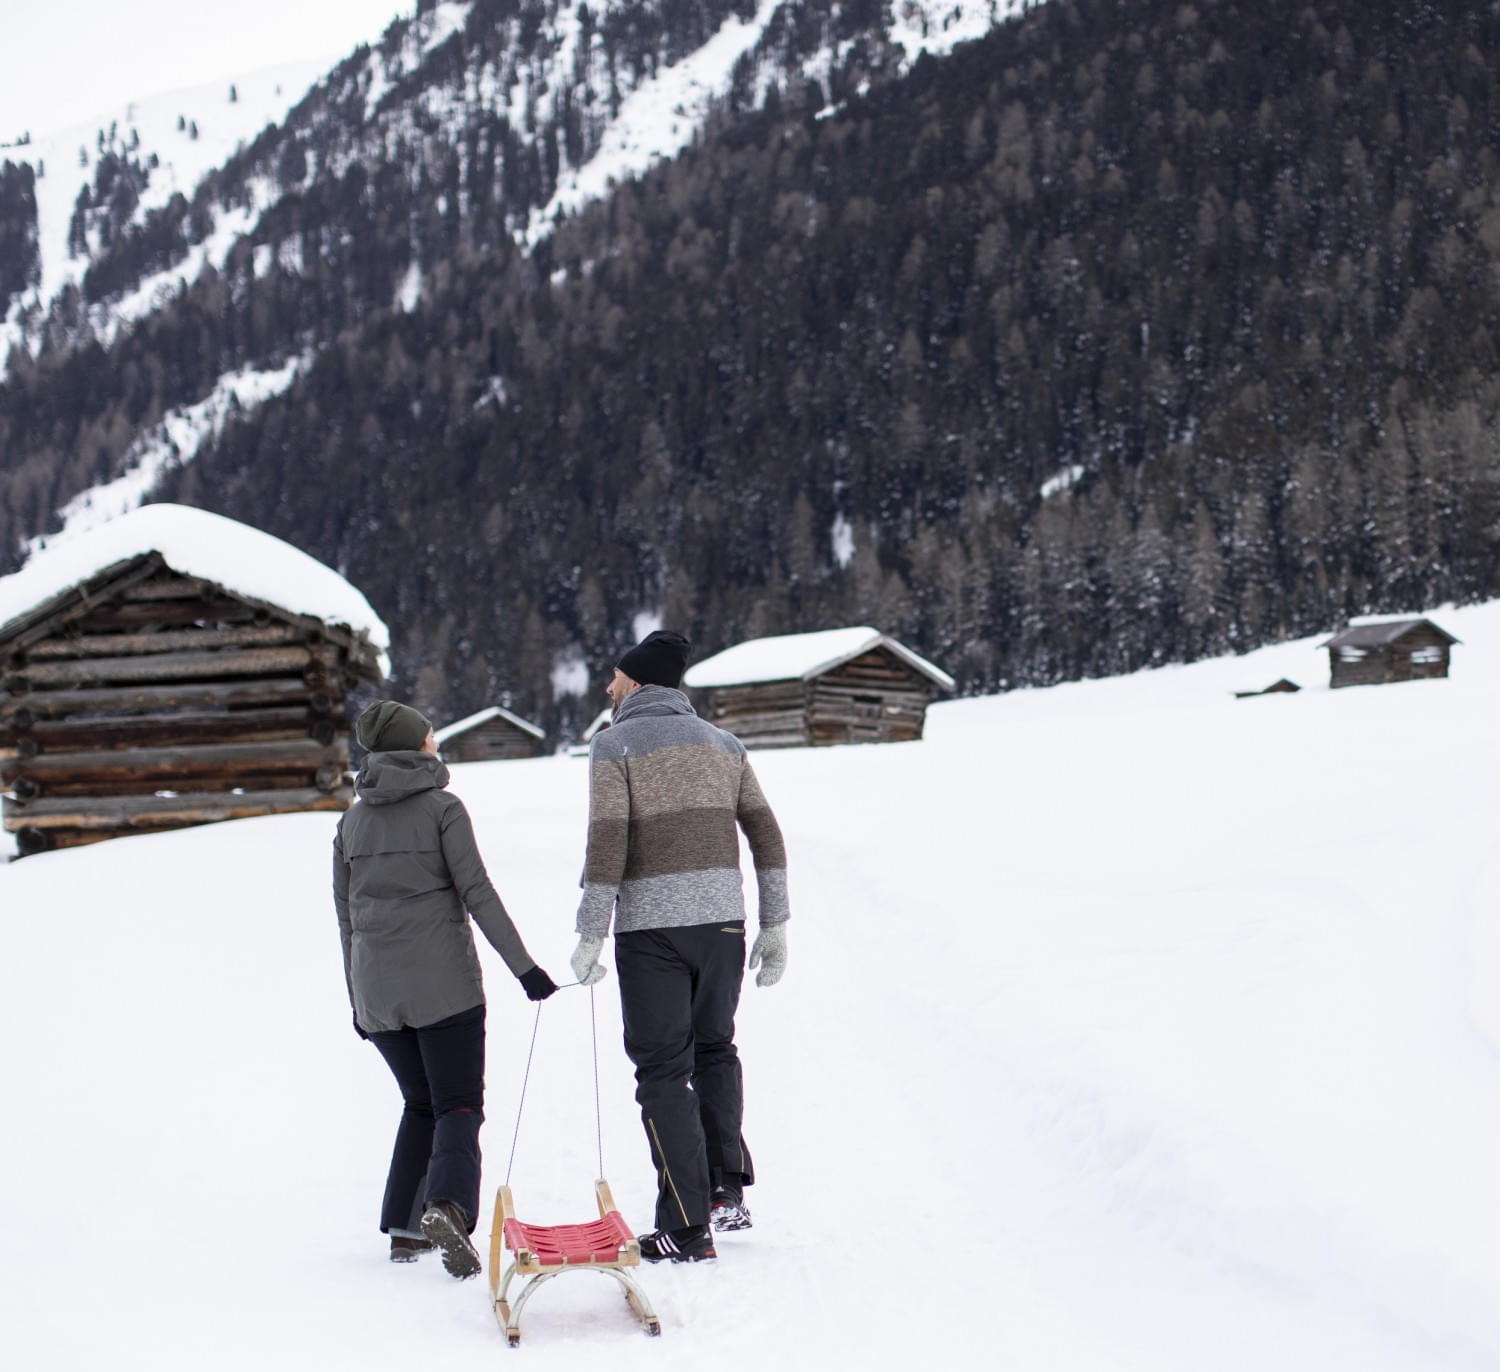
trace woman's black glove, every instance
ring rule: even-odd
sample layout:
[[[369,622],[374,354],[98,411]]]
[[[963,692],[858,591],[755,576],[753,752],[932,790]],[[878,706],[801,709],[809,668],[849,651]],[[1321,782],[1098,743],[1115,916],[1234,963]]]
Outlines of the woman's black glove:
[[[533,967],[519,978],[520,982],[530,1001],[542,1001],[552,995],[558,988],[548,974],[539,965]]]

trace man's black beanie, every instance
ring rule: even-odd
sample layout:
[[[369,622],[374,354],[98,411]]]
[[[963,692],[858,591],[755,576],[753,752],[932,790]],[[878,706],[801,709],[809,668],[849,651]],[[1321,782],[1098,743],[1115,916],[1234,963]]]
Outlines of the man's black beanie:
[[[686,666],[690,643],[683,635],[669,630],[657,630],[650,633],[638,644],[626,652],[617,664],[619,670],[626,676],[643,685],[650,684],[679,688]]]
[[[391,700],[380,700],[372,703],[360,715],[356,723],[356,736],[361,745],[371,752],[398,751],[413,751],[421,749],[432,726],[429,720],[413,707]]]

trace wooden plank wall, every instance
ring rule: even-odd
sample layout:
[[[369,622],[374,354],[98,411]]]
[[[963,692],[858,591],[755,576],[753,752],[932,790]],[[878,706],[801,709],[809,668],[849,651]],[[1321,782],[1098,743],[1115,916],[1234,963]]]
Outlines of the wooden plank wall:
[[[503,719],[497,718],[474,727],[446,741],[441,749],[444,759],[450,762],[465,762],[527,758],[537,756],[541,740]]]
[[[1419,626],[1404,634],[1394,643],[1367,647],[1359,650],[1363,655],[1355,658],[1345,648],[1330,648],[1331,688],[1366,684],[1385,684],[1418,679],[1443,678],[1449,676],[1450,646],[1443,636],[1427,626]],[[1432,661],[1413,661],[1413,654],[1424,651],[1436,658]]]
[[[795,680],[716,688],[708,691],[707,717],[715,724],[733,734],[748,748],[805,746],[812,741],[808,709],[811,691],[807,682]]]
[[[72,611],[28,628],[23,638],[0,648],[0,787],[7,790],[2,819],[24,853],[217,820],[303,810],[343,810],[351,801],[345,696],[369,671],[352,662],[350,646],[312,619],[279,616],[159,567],[147,579],[122,582],[82,615]]]
[[[922,738],[926,708],[934,693],[933,682],[884,649],[875,649],[816,678],[809,716],[813,743],[900,742]]]
[[[876,649],[806,682],[798,680],[708,689],[706,715],[712,722],[734,734],[749,748],[760,748],[872,742],[913,741],[922,738],[926,708],[936,691],[933,682],[884,649]]]

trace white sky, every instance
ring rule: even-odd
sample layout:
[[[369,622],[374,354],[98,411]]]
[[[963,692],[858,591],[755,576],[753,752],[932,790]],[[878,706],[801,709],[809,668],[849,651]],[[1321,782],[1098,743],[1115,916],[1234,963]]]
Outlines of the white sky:
[[[0,5],[0,64],[6,75],[0,86],[0,144],[12,141],[28,128],[34,136],[85,121],[119,103],[242,74],[297,59],[327,57],[330,66],[360,43],[378,38],[393,17],[413,12],[415,0],[255,0],[243,5],[216,0],[86,0],[4,0]]]

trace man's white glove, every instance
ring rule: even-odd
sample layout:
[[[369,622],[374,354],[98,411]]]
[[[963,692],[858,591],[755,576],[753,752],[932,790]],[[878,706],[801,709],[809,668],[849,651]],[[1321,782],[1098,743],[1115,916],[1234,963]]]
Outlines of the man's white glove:
[[[570,959],[570,966],[579,984],[589,986],[603,979],[607,970],[599,963],[598,958],[603,945],[603,937],[585,934],[580,936],[578,943]]]
[[[761,969],[756,978],[756,986],[763,987],[774,985],[785,972],[788,958],[785,922],[770,926],[761,926],[751,950],[748,963],[749,970]]]

